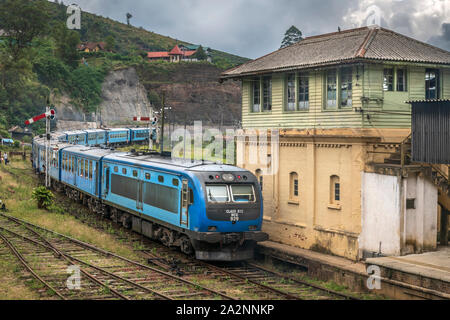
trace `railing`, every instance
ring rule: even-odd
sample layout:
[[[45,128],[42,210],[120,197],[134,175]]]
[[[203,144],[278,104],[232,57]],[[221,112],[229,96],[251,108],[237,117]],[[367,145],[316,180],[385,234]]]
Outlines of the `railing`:
[[[411,159],[411,153],[407,152],[407,147],[410,146],[411,146],[411,139],[412,135],[411,133],[401,142],[400,147],[400,153],[401,167],[403,168],[406,163],[406,158],[408,155]]]

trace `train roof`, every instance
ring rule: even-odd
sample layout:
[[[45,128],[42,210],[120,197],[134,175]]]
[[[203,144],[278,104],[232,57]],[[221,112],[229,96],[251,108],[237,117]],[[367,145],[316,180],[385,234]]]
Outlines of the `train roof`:
[[[156,154],[144,154],[144,155],[132,153],[113,153],[104,158],[105,160],[125,162],[135,164],[154,166],[165,169],[179,171],[196,171],[200,172],[221,171],[247,171],[244,169],[233,166],[224,164],[219,164],[209,161],[193,161],[181,159],[174,159]]]
[[[86,129],[88,130],[83,130],[88,133],[92,133],[105,132],[105,130],[103,129]]]
[[[78,130],[76,131],[71,131],[66,133],[69,135],[74,135],[78,134],[76,135],[82,134],[86,134],[86,132],[84,131]]]
[[[63,151],[74,153],[78,153],[84,156],[86,156],[96,158],[100,158],[106,155],[110,154],[115,151],[112,149],[93,147],[91,147],[83,145],[68,145],[71,146],[67,148]]]
[[[111,128],[109,129],[105,129],[110,132],[124,131],[128,131],[130,129],[126,128]]]

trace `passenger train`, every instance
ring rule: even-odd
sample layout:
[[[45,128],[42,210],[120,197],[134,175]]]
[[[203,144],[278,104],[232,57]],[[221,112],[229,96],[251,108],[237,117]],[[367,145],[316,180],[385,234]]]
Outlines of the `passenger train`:
[[[99,133],[86,130],[85,145],[81,145],[79,140],[71,140],[72,133],[65,133],[67,141],[51,140],[51,167],[49,171],[52,187],[59,192],[64,192],[67,196],[88,206],[92,212],[100,214],[152,239],[159,240],[166,246],[179,247],[185,254],[194,254],[198,260],[232,261],[252,259],[256,242],[267,240],[269,235],[261,231],[263,211],[261,190],[257,179],[251,172],[234,166],[217,164],[209,162],[174,161],[169,157],[165,157],[155,153],[132,153],[118,152],[111,148],[96,147],[89,143],[90,134],[97,134],[96,138],[98,143]],[[32,163],[37,173],[45,173],[45,138],[36,137],[33,141]],[[111,142],[119,138],[118,134],[125,134],[120,130],[109,130],[108,135]],[[133,139],[133,132],[129,131],[128,139]]]
[[[141,143],[148,141],[149,137],[149,128],[114,128],[112,129],[101,129],[83,130],[67,132],[58,135],[57,140],[61,142],[66,142],[72,144],[95,146],[99,146],[104,145],[109,146]],[[155,138],[155,134],[153,132],[153,138]]]

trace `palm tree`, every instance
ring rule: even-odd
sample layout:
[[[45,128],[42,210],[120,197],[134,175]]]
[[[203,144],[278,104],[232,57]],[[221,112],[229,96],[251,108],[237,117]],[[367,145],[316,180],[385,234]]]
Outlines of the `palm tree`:
[[[130,25],[130,19],[133,17],[132,14],[128,13],[126,15],[127,20],[127,24]]]

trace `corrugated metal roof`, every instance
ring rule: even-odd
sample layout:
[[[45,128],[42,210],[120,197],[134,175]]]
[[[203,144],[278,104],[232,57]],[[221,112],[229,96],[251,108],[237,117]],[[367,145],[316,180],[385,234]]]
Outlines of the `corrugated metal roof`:
[[[424,99],[420,100],[414,100],[406,101],[404,102],[408,104],[417,103],[433,103],[446,102],[450,102],[450,99]]]
[[[268,72],[316,67],[339,63],[352,62],[364,60],[384,60],[406,62],[415,62],[439,64],[450,64],[450,52],[438,48],[386,29],[375,26],[371,26],[315,36],[306,38],[299,42],[224,72],[222,78],[237,77]]]

